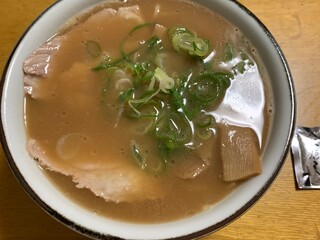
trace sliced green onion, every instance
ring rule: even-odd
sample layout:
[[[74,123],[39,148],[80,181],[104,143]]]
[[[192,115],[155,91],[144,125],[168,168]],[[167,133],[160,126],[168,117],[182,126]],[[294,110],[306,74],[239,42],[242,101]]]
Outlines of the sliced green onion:
[[[139,109],[140,114],[139,118],[136,114],[132,117],[137,119],[134,125],[135,132],[139,134],[139,135],[143,135],[149,133],[150,133],[155,129],[155,125],[158,118],[161,107],[161,105],[157,102],[151,101],[153,102],[148,102],[144,104],[139,105],[137,108]]]
[[[142,28],[149,27],[153,27],[157,24],[153,22],[146,22],[141,24],[140,24],[136,26],[131,29],[128,35],[131,36],[133,33]]]
[[[147,71],[143,77],[140,79],[144,82],[146,82],[150,81],[155,74],[155,72],[153,71]]]
[[[238,62],[233,68],[233,70],[237,73],[244,74],[242,73],[246,72],[246,70],[255,65],[253,61],[250,59],[246,53],[241,52],[240,55],[240,57],[242,61]]]
[[[246,70],[246,65],[245,61],[242,61],[238,63],[233,67],[233,69],[241,74],[243,74]]]
[[[135,89],[134,88],[130,88],[129,90],[121,92],[119,96],[119,100],[120,102],[124,102],[128,101],[130,97],[131,97],[134,92]]]
[[[144,135],[153,131],[156,121],[156,117],[152,115],[150,115],[150,118],[144,115],[139,118],[137,123],[134,125],[134,129],[136,133],[140,135]]]
[[[162,116],[159,120],[156,125],[155,132],[156,137],[170,150],[173,150],[181,147],[190,141],[192,133],[191,127],[188,121],[182,113],[176,112],[172,112],[167,115]]]
[[[135,104],[140,104],[145,103],[149,101],[160,92],[160,89],[158,89],[158,90],[151,94],[151,95],[144,98],[138,99],[134,99],[128,100],[128,103],[129,105],[136,113],[138,117],[142,114],[141,113],[134,105]]]
[[[172,27],[168,29],[168,35],[171,40],[172,44],[174,48],[177,52],[185,52],[192,56],[204,57],[205,56],[209,53],[209,47],[210,49],[209,42],[206,40],[202,39],[198,37],[193,33],[189,30],[183,27]]]
[[[189,51],[190,56],[191,55],[195,55],[201,57],[202,57],[206,56],[209,52],[209,42],[200,38],[194,38],[193,42],[192,43],[194,48],[192,52]]]
[[[214,116],[210,115],[212,114],[207,114],[204,112],[200,112],[196,118],[195,121],[196,126],[200,128],[207,128],[211,126],[216,122]]]
[[[97,42],[90,40],[86,42],[86,49],[89,55],[93,57],[99,57],[101,54],[101,49],[100,45]]]
[[[172,43],[175,50],[179,52],[184,51],[190,52],[193,51],[194,47],[193,46],[193,39],[195,38],[187,33],[183,33],[181,34],[176,34],[172,39]]]
[[[141,149],[139,148],[137,143],[133,140],[131,140],[131,150],[134,157],[138,166],[143,170],[151,174],[158,175],[158,174],[162,174],[165,170],[166,166],[166,160],[158,157],[146,158],[142,156]]]
[[[193,37],[197,37],[195,36],[197,35],[188,29],[182,26],[172,26],[174,27],[170,27],[167,32],[169,37],[169,39],[171,39],[176,35],[177,35],[181,34],[186,33],[191,36]]]
[[[129,37],[131,37],[133,34],[134,33],[139,30],[146,27],[154,27],[155,25],[155,23],[151,22],[146,22],[141,24],[140,24],[132,28],[128,34],[127,37],[124,38],[121,44],[120,51],[122,55],[125,59],[129,60],[129,54],[124,51],[124,48],[125,44]],[[151,38],[148,44],[150,44],[150,42],[154,42],[154,38]]]
[[[227,61],[228,62],[232,60],[232,58],[233,60],[235,56],[234,49],[231,43],[227,43],[224,51],[224,61]]]
[[[144,169],[146,166],[145,160],[143,159],[139,149],[138,150],[137,143],[133,140],[131,140],[131,144],[130,142],[132,152],[137,162],[137,163],[141,169]]]
[[[168,93],[168,90],[173,89],[175,85],[175,82],[173,78],[169,77],[167,73],[163,70],[161,68],[157,67],[154,72],[154,76],[159,82],[159,88],[162,92],[167,93]]]
[[[200,139],[205,140],[209,139],[212,135],[212,131],[209,127],[209,129],[205,128],[202,128],[197,130],[197,134]]]
[[[110,67],[114,67],[116,66],[125,60],[124,58],[119,58],[113,61],[108,60],[103,62],[97,66],[93,68],[92,67],[92,71],[100,71],[105,69],[109,69]]]
[[[200,75],[196,79],[192,85],[191,90],[196,99],[204,106],[206,106],[219,103],[222,99],[224,96],[227,89],[230,85],[230,81],[231,75],[222,73],[211,72],[207,72]]]
[[[230,80],[233,76],[232,74],[213,72],[202,72],[199,76],[193,77],[190,75],[182,79],[178,88],[171,90],[173,101],[175,107],[177,111],[182,111],[189,120],[195,119],[200,112],[210,106],[213,108],[217,107],[222,100],[228,87],[230,86]]]
[[[158,36],[153,36],[147,43],[148,48],[151,48],[152,49],[156,47],[157,46],[159,46],[162,41]]]

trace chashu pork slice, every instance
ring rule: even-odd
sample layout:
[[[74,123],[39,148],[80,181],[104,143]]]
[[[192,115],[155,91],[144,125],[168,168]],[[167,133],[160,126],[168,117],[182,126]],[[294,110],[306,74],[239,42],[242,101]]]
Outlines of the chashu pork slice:
[[[246,127],[241,127],[229,124],[223,120],[220,127],[221,137],[221,154],[223,166],[223,179],[228,182],[242,180],[260,174],[262,171],[261,165],[260,154],[259,142],[256,134],[253,129]]]
[[[40,81],[49,75],[51,64],[55,56],[55,55],[62,45],[64,41],[68,41],[68,37],[69,31],[68,31],[62,35],[56,35],[51,38],[46,42],[41,45],[28,56],[25,60],[23,64],[24,78],[24,89],[25,93],[29,95],[33,98],[38,98],[42,94],[36,91],[39,81]],[[117,10],[110,8],[103,9],[95,14],[91,16],[78,26],[83,25],[90,25],[94,24],[97,25],[101,23],[101,19],[109,19],[110,21],[114,18],[120,18],[129,23],[132,22],[136,24],[142,23],[144,21],[138,5],[133,5],[135,6],[121,7]]]
[[[48,155],[41,148],[38,141],[34,139],[29,139],[27,146],[29,153],[32,158],[37,160],[38,164],[48,170],[60,173],[66,176],[70,176],[75,183],[77,188],[86,188],[92,191],[97,196],[102,197],[105,201],[118,203],[123,202],[135,202],[139,201],[161,199],[164,194],[161,188],[157,183],[157,179],[152,176],[147,174],[137,167],[126,164],[122,164],[117,161],[111,164],[91,164],[79,166],[74,166],[66,164],[60,164],[54,161],[51,161]]]
[[[55,36],[42,45],[31,53],[25,60],[23,64],[24,78],[24,89],[25,93],[30,95],[34,98],[37,98],[37,93],[33,90],[37,87],[38,81],[47,76],[50,68],[50,64],[55,54],[61,46],[61,44],[66,37],[64,36]]]

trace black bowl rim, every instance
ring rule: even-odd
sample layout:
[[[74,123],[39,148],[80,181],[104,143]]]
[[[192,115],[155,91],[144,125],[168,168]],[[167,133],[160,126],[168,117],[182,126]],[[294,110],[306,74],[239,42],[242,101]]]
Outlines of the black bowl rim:
[[[291,119],[285,147],[277,164],[276,169],[268,180],[262,187],[259,192],[244,205],[229,217],[217,223],[202,230],[186,235],[178,237],[172,239],[178,240],[193,239],[206,236],[224,227],[232,222],[242,215],[248,210],[261,198],[272,183],[278,174],[285,161],[286,157],[288,153],[293,135],[296,122],[296,104],[294,84],[290,70],[286,59],[279,45],[271,33],[263,23],[248,9],[242,4],[235,0],[229,0],[227,1],[232,2],[244,11],[247,15],[255,20],[271,41],[277,52],[285,69],[290,92],[291,106]],[[8,163],[17,180],[25,191],[31,198],[38,205],[48,214],[58,221],[75,231],[90,238],[107,240],[114,239],[122,239],[122,238],[100,233],[86,228],[73,222],[54,210],[41,199],[33,190],[19,171],[12,156],[6,140],[2,118],[2,114],[0,124],[1,125],[0,132],[1,136],[0,140]],[[51,5],[40,14],[29,26],[23,33],[13,49],[9,57],[2,74],[0,86],[0,99],[3,99],[3,93],[4,83],[6,79],[7,72],[13,56],[21,42],[33,25],[37,23],[38,20],[52,8],[64,0],[58,0]],[[1,102],[1,112],[3,107]]]

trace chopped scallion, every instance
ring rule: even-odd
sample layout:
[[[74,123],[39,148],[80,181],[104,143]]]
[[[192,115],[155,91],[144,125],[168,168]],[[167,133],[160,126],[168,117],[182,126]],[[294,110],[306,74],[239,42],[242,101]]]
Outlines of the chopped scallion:
[[[89,55],[93,57],[99,57],[101,54],[101,48],[99,44],[95,41],[90,40],[86,42],[86,49]]]

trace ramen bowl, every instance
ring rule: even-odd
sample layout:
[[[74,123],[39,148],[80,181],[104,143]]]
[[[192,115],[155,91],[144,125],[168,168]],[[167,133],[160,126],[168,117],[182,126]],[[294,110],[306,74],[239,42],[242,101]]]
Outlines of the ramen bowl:
[[[247,211],[265,192],[275,179],[285,160],[291,141],[295,120],[295,100],[293,83],[287,63],[281,50],[273,36],[261,22],[247,9],[236,1],[228,0],[200,0],[196,2],[216,12],[225,18],[242,31],[252,44],[260,55],[270,78],[271,90],[273,97],[273,117],[269,135],[265,148],[262,161],[263,172],[254,178],[248,180],[243,183],[225,198],[206,210],[186,218],[157,224],[129,223],[97,215],[74,202],[67,197],[51,182],[32,159],[26,148],[27,139],[24,118],[23,62],[30,53],[54,34],[60,26],[73,16],[92,5],[101,2],[97,0],[80,0],[76,1],[62,0],[55,3],[51,6],[32,23],[20,40],[11,55],[3,73],[1,85],[1,139],[7,160],[14,174],[22,186],[30,196],[43,210],[56,219],[76,231],[89,237],[100,239],[108,239],[113,237],[125,239],[190,239],[200,237],[218,230],[234,220]]]

